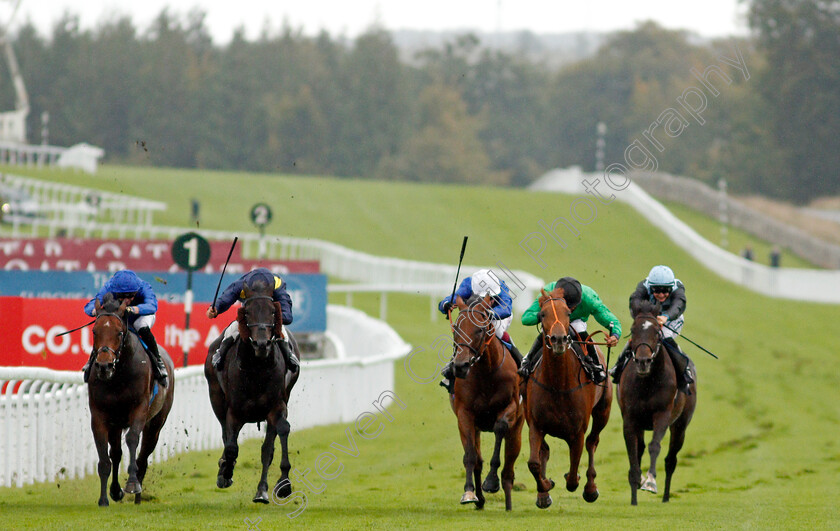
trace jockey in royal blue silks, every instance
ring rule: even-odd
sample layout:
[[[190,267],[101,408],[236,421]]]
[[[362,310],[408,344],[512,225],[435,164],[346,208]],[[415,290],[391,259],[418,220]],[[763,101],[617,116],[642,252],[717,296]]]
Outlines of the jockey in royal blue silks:
[[[257,268],[245,274],[228,286],[218,299],[215,307],[210,307],[207,312],[207,317],[211,319],[226,311],[237,301],[243,301],[245,297],[244,289],[247,285],[250,289],[256,281],[261,281],[269,286],[273,286],[272,299],[280,304],[283,338],[278,343],[290,371],[295,372],[299,371],[300,364],[291,347],[285,326],[293,322],[292,302],[282,279],[267,268]],[[222,341],[212,360],[214,367],[218,370],[222,370],[224,366],[225,355],[239,336],[239,324],[235,319],[225,330]]]
[[[150,357],[153,361],[152,366],[154,376],[164,388],[167,384],[168,373],[160,355],[156,341],[151,331],[158,307],[156,297],[150,284],[139,278],[132,270],[122,270],[115,273],[102,287],[93,299],[85,305],[84,310],[87,315],[95,317],[95,303],[97,299],[101,305],[105,295],[110,292],[115,299],[129,301],[126,311],[126,320],[130,329],[134,329],[145,344]],[[93,352],[84,369],[84,382],[88,381],[94,358]]]
[[[445,297],[439,304],[439,311],[446,316],[458,296],[465,301],[475,294],[481,297],[491,295],[493,299],[491,321],[494,326],[496,335],[506,345],[518,367],[521,366],[522,356],[507,331],[512,321],[512,299],[508,286],[488,269],[481,269],[463,280],[453,295]],[[440,374],[445,378],[440,383],[451,395],[454,391],[454,374],[451,359],[444,367]]]

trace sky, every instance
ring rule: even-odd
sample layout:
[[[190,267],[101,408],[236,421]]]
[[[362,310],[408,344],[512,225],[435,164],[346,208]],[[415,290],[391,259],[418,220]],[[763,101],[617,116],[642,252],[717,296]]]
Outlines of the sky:
[[[333,36],[343,35],[352,38],[362,33],[375,22],[389,30],[411,29],[420,30],[479,30],[485,32],[527,30],[537,33],[559,33],[577,31],[610,31],[634,28],[638,21],[653,19],[668,29],[687,29],[705,37],[746,35],[747,29],[743,14],[746,8],[740,0],[705,0],[702,4],[677,0],[585,0],[581,1],[523,0],[307,0],[301,1],[271,0],[0,0],[0,24],[6,26],[13,4],[20,2],[12,27],[27,19],[33,22],[43,37],[51,35],[53,25],[65,11],[79,15],[82,29],[91,29],[120,15],[128,15],[141,32],[168,5],[171,14],[181,16],[198,7],[206,13],[205,22],[216,44],[228,43],[236,27],[244,27],[248,39],[256,38],[267,24],[275,34],[285,21],[309,35],[314,35],[325,29]]]

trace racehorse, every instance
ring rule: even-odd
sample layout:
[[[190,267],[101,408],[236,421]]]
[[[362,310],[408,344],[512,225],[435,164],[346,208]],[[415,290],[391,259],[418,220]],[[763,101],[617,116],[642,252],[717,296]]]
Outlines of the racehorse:
[[[148,356],[136,333],[130,332],[127,324],[125,311],[130,301],[120,301],[107,292],[101,305],[96,299],[93,332],[94,365],[88,384],[89,403],[91,414],[91,426],[99,458],[98,471],[102,483],[98,506],[109,506],[106,488],[109,473],[114,472],[109,494],[114,501],[121,501],[125,494],[135,494],[135,503],[140,504],[142,485],[146,472],[149,458],[158,441],[159,435],[173,404],[175,379],[172,360],[162,347],[157,347],[169,373],[168,387],[160,387],[153,379]],[[119,464],[122,456],[121,437],[123,429],[128,429],[125,439],[129,453],[128,479],[123,491],[118,480]],[[139,454],[136,453],[142,431],[142,443]]]
[[[224,446],[217,477],[217,486],[224,489],[230,486],[239,449],[237,440],[240,431],[246,423],[266,421],[266,431],[261,453],[262,473],[253,502],[268,504],[269,500],[267,477],[269,467],[273,459],[275,438],[279,435],[282,451],[281,476],[273,490],[282,499],[292,494],[289,473],[291,467],[288,455],[288,437],[290,430],[287,405],[291,391],[300,372],[287,374],[285,361],[277,343],[282,337],[280,305],[272,299],[273,286],[257,281],[253,286],[244,288],[244,300],[238,311],[239,337],[231,347],[221,373],[217,372],[212,363],[212,356],[221,342],[221,336],[210,345],[205,364],[205,376],[208,382],[210,399],[214,413],[221,424]],[[292,347],[297,353],[297,345],[291,340]]]
[[[529,427],[530,456],[528,466],[536,481],[538,493],[536,504],[539,508],[548,508],[552,502],[549,492],[554,486],[554,481],[546,478],[546,470],[550,450],[544,438],[549,435],[565,440],[569,447],[570,469],[565,475],[567,491],[574,492],[579,486],[578,468],[585,441],[589,459],[583,497],[588,502],[594,502],[599,496],[595,479],[594,454],[600,438],[600,433],[608,422],[612,399],[612,388],[608,381],[603,385],[595,385],[585,374],[581,360],[585,353],[575,351],[570,331],[569,310],[561,287],[549,293],[542,289],[539,300],[543,345],[542,360],[527,382],[525,397],[525,417]],[[586,430],[592,416],[592,427],[587,437]],[[598,355],[604,365],[603,354],[598,350]]]
[[[669,502],[672,475],[677,465],[677,455],[684,443],[686,429],[694,413],[697,397],[695,382],[689,385],[690,395],[678,392],[674,366],[662,342],[661,327],[658,321],[659,305],[645,300],[633,307],[631,313],[634,319],[631,335],[630,348],[634,370],[628,365],[622,373],[617,392],[623,420],[623,430],[630,466],[628,477],[631,489],[631,505],[637,505],[637,488],[656,493],[656,462],[666,430],[670,427],[670,441],[668,454],[665,458],[666,472],[666,482],[662,502]],[[645,449],[644,430],[652,430],[653,434],[649,445],[650,467],[646,478],[642,483],[640,462]]]
[[[512,507],[511,494],[514,478],[514,464],[520,452],[523,421],[523,410],[519,399],[517,365],[496,334],[491,319],[491,295],[483,299],[475,295],[466,301],[457,296],[455,304],[460,312],[452,328],[455,342],[455,355],[453,361],[455,380],[454,393],[450,397],[450,404],[456,416],[464,453],[463,461],[466,473],[465,491],[460,501],[461,504],[475,503],[478,509],[483,508],[485,500],[482,490],[493,493],[499,490],[498,469],[501,463],[500,458],[501,443],[505,440],[505,463],[502,472],[502,485],[505,495],[505,507],[509,512]],[[488,474],[483,484],[480,483],[483,463],[480,450],[480,432],[494,432],[495,444]]]

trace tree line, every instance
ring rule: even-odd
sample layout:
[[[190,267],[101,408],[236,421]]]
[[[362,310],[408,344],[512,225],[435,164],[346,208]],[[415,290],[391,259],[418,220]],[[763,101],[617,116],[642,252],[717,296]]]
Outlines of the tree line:
[[[604,163],[626,162],[626,152],[691,87],[699,87],[697,74],[738,48],[751,77],[729,71],[731,83],[717,83],[720,95],[708,97],[702,125],[695,121],[677,136],[657,134],[657,169],[714,183],[724,176],[734,192],[763,194],[799,201],[840,192],[840,152],[833,143],[840,134],[840,13],[835,2],[812,0],[752,0],[749,13],[752,38],[701,42],[684,32],[665,29],[652,22],[640,23],[634,30],[613,33],[593,57],[558,69],[509,53],[489,49],[470,33],[404,61],[386,29],[373,27],[352,41],[323,32],[311,37],[286,24],[248,41],[239,30],[225,46],[213,44],[200,9],[178,17],[164,9],[143,32],[124,16],[82,31],[77,14],[65,13],[44,37],[29,23],[18,29],[13,43],[30,96],[29,141],[37,144],[42,112],[49,111],[49,142],[57,146],[86,141],[104,148],[109,162],[177,167],[327,175],[401,180],[525,186],[550,168],[579,165],[589,172],[595,168],[596,128],[601,121],[606,125]],[[13,109],[15,95],[10,82],[0,85],[0,106]]]

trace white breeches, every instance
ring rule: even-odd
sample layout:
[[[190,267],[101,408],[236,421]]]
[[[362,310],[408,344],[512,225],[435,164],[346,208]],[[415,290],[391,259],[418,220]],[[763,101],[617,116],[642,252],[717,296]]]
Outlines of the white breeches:
[[[570,322],[570,327],[574,330],[579,334],[587,331],[587,322],[580,319],[576,319]]]
[[[680,317],[672,321],[668,321],[665,326],[662,327],[662,333],[665,338],[671,338],[676,337],[681,330],[684,324],[684,315],[681,315]]]
[[[139,316],[134,319],[130,322],[130,326],[135,330],[139,330],[142,328],[147,327],[151,329],[156,319],[154,314],[149,315],[145,315]]]

